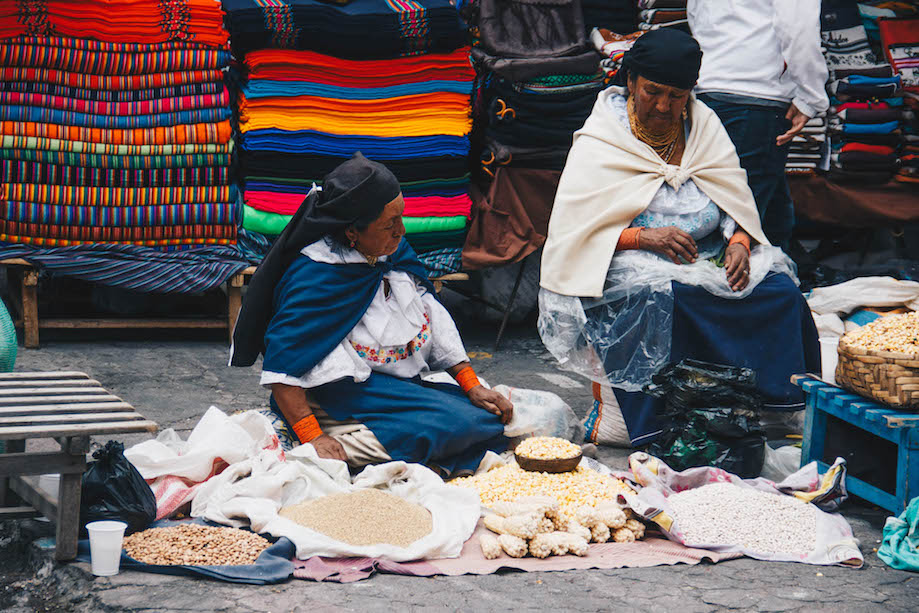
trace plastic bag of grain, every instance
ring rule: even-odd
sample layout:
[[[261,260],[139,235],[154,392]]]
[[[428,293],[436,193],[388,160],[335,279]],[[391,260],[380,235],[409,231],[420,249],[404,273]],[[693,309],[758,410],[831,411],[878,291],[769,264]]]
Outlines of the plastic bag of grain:
[[[314,556],[386,558],[395,561],[458,557],[465,541],[472,535],[481,511],[478,495],[473,491],[446,485],[434,472],[420,465],[394,462],[367,467],[352,480],[345,462],[319,458],[312,445],[301,445],[287,454],[287,461],[280,461],[275,454],[265,453],[232,465],[199,488],[192,505],[192,515],[235,527],[249,526],[255,532],[288,538],[296,545],[298,558],[307,559]],[[430,514],[430,531],[412,542],[401,546],[389,543],[356,544],[337,539],[292,519],[299,514],[291,509],[310,501],[317,501],[325,497],[365,491],[370,489],[392,495],[411,505],[419,505]],[[374,528],[380,533],[414,530],[396,521],[390,531]],[[348,511],[349,521],[367,521],[365,516]],[[381,508],[380,517],[392,517],[392,508]],[[334,505],[318,505],[320,511],[334,509]],[[364,498],[373,502],[384,497],[369,496]],[[320,529],[325,522],[308,522]],[[361,525],[354,525],[359,532]]]

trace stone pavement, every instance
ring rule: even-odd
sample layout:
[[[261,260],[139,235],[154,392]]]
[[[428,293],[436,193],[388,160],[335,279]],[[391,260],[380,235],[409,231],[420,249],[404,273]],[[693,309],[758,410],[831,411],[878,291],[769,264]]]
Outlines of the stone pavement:
[[[181,611],[467,611],[537,610],[580,611],[634,610],[688,613],[734,609],[769,611],[906,611],[919,609],[919,577],[887,568],[874,554],[886,513],[852,502],[843,509],[862,545],[867,564],[860,570],[741,559],[712,565],[538,573],[504,572],[489,576],[418,578],[380,575],[352,584],[317,584],[296,580],[277,586],[242,586],[130,571],[111,578],[94,578],[83,564],[56,566],[31,541],[48,526],[36,522],[0,523],[0,609],[12,612]],[[212,403],[228,412],[267,406],[267,394],[258,387],[258,369],[226,368],[227,348],[216,336],[208,340],[167,339],[119,340],[123,335],[112,333],[93,342],[48,340],[41,350],[20,349],[17,370],[83,370],[165,428],[188,432]],[[589,408],[591,397],[589,386],[557,368],[530,327],[512,330],[499,353],[492,353],[495,327],[460,322],[476,370],[490,382],[557,392],[582,416]],[[601,459],[616,468],[624,468],[627,451],[601,448]],[[127,446],[143,438],[142,434],[124,438]]]

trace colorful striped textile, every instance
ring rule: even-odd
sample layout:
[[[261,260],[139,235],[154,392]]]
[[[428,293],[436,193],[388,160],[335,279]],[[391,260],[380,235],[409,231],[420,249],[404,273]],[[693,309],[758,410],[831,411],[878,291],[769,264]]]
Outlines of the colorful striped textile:
[[[229,101],[229,92],[225,89],[217,94],[210,94],[128,102],[113,102],[88,100],[67,96],[54,96],[42,94],[33,94],[18,92],[0,92],[0,104],[39,107],[58,110],[98,115],[150,115],[200,109],[227,108]]]
[[[405,208],[404,215],[415,217],[434,217],[449,218],[459,216],[467,218],[471,215],[471,200],[468,194],[464,193],[456,196],[434,196],[414,197],[410,195],[405,195]],[[247,189],[245,193],[245,200],[246,204],[256,210],[285,215],[291,215],[296,212],[305,197],[298,193],[265,192]]]
[[[154,187],[165,188],[183,186],[223,186],[229,184],[230,170],[229,166],[158,169],[107,169],[60,165],[8,160],[0,160],[0,181],[7,183],[39,183],[55,185],[70,185],[92,187]]]
[[[23,235],[0,233],[0,242],[18,243],[40,247],[61,247],[107,245],[130,245],[157,248],[184,247],[194,247],[202,245],[231,245],[235,244],[235,239],[186,238],[176,239],[117,241],[85,240],[73,240],[39,237]]]
[[[153,206],[103,207],[97,206],[73,206],[50,204],[37,204],[33,202],[17,202],[9,200],[0,200],[0,218],[21,223],[43,223],[57,225],[72,225],[110,227],[133,226],[161,226],[205,224],[224,225],[237,223],[235,203],[210,204],[176,204]]]
[[[154,205],[219,202],[235,202],[237,198],[237,186],[201,186],[141,188],[106,187],[84,187],[42,184],[4,183],[0,186],[0,200],[21,201],[42,204],[54,204],[80,206],[113,207],[144,206]]]
[[[98,226],[74,226],[39,223],[23,223],[4,220],[0,220],[0,233],[7,235],[17,235],[41,238],[88,242],[133,242],[144,244],[153,241],[187,241],[192,244],[198,240],[226,240],[235,239],[236,225],[208,225],[204,224],[157,226],[108,227]]]
[[[36,44],[25,44],[14,41],[7,41],[0,48],[0,66],[27,66],[104,75],[112,74],[125,75],[180,71],[192,69],[209,69],[222,68],[229,65],[230,55],[228,51],[204,47],[172,49],[164,45],[161,49],[139,52],[87,50]]]
[[[325,155],[345,158],[355,151],[360,151],[366,156],[379,161],[398,160],[414,157],[454,156],[465,157],[468,153],[470,146],[469,137],[441,135],[397,138],[343,135],[312,131],[292,131],[272,129],[248,131],[242,138],[241,147],[246,150],[269,150],[290,153],[309,151],[317,155]]]
[[[462,268],[462,248],[458,247],[448,247],[425,252],[419,254],[419,258],[428,272],[429,277],[436,277],[461,272]]]
[[[177,40],[152,44],[124,42],[108,42],[94,39],[59,36],[33,36],[23,35],[9,41],[19,44],[57,47],[111,53],[151,53],[164,50],[183,49],[197,50],[202,49],[224,49],[224,47],[219,47],[188,41]]]
[[[195,83],[177,86],[150,89],[128,90],[105,90],[85,89],[56,84],[25,81],[0,81],[0,92],[16,92],[32,94],[40,94],[96,101],[117,102],[132,102],[165,98],[177,98],[189,96],[217,95],[227,90],[225,85],[219,82],[209,83]]]
[[[315,82],[258,80],[249,82],[243,89],[246,99],[254,99],[266,97],[314,96],[345,99],[376,99],[430,93],[444,92],[471,95],[473,83],[469,81],[433,80],[383,87],[364,87],[342,86]],[[358,81],[352,85],[362,83]]]
[[[56,84],[79,88],[102,90],[140,90],[187,85],[189,84],[222,82],[223,74],[220,69],[199,70],[120,76],[83,74],[50,69],[27,67],[0,67],[0,81],[18,81]]]
[[[37,149],[51,151],[67,151],[77,153],[85,153],[109,155],[180,155],[200,153],[214,153],[227,154],[232,153],[234,146],[233,139],[225,144],[190,144],[168,145],[120,145],[79,141],[41,138],[23,136],[1,135],[0,140],[0,148]]]
[[[0,243],[0,258],[23,258],[54,275],[66,276],[100,284],[153,293],[200,293],[220,285],[250,264],[236,247],[204,247],[168,253],[161,250],[128,245],[94,244],[76,247],[40,248],[22,244]]]
[[[215,123],[227,120],[232,116],[232,111],[227,107],[216,109],[206,109],[134,116],[117,116],[95,115],[37,107],[0,105],[0,121],[29,122],[61,124],[99,129],[126,129],[168,127],[182,124]]]
[[[201,144],[214,143],[228,143],[232,136],[232,125],[228,120],[218,123],[186,124],[155,128],[127,129],[100,129],[75,126],[66,126],[45,123],[0,121],[0,135],[10,135],[116,144],[135,145]]]
[[[287,49],[321,49],[340,57],[393,57],[401,55],[453,50],[465,44],[466,30],[450,0],[353,0],[340,6],[319,0],[222,0],[227,14],[226,21],[234,51],[239,58],[251,51],[269,47]]]
[[[81,0],[77,3],[73,0],[6,0],[0,4],[0,39],[22,35],[34,36],[85,37],[109,43],[152,44],[180,41],[197,43],[224,49],[228,43],[228,32],[224,29],[221,4],[212,0]]]
[[[229,166],[233,157],[229,154],[206,154],[159,156],[114,156],[35,150],[11,149],[0,149],[0,159],[48,163],[53,164],[107,168],[141,169],[152,168],[171,168],[201,166]]]

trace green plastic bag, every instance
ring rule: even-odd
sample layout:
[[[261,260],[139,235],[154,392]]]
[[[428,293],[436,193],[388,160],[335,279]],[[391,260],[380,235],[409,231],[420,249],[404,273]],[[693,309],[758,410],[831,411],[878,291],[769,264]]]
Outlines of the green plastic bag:
[[[919,571],[919,497],[913,498],[902,514],[898,517],[888,517],[883,530],[883,542],[877,553],[878,557],[889,566],[897,570]]]

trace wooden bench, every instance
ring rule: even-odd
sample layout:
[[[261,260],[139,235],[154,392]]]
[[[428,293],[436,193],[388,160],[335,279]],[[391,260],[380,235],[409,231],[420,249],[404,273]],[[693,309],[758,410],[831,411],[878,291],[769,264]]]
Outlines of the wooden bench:
[[[95,380],[80,372],[19,372],[0,374],[0,441],[5,441],[6,453],[0,453],[0,520],[42,515],[56,523],[56,558],[60,560],[74,559],[77,551],[82,478],[91,436],[157,431],[157,424],[146,419],[129,404],[108,392]],[[60,446],[59,451],[45,452],[26,451],[27,439],[54,438]],[[57,494],[49,493],[38,487],[38,474],[61,474]]]
[[[18,283],[18,292],[11,288],[12,307],[11,312],[15,327],[23,329],[23,345],[28,348],[39,348],[39,331],[43,329],[226,329],[230,344],[242,303],[242,289],[256,270],[255,266],[248,267],[230,277],[226,282],[227,298],[227,317],[218,319],[188,318],[40,318],[38,310],[38,271],[34,265],[20,257],[0,261],[12,275],[14,283]],[[454,273],[431,279],[439,293],[445,282],[466,281],[470,278],[464,273]]]
[[[802,388],[806,395],[806,409],[801,466],[816,460],[821,471],[826,471],[828,466],[823,460],[828,416],[833,416],[851,425],[895,444],[898,450],[896,473],[896,492],[889,492],[861,479],[847,475],[846,486],[849,492],[886,509],[896,515],[900,514],[914,497],[919,496],[919,414],[892,409],[807,375],[792,376],[792,382]]]

